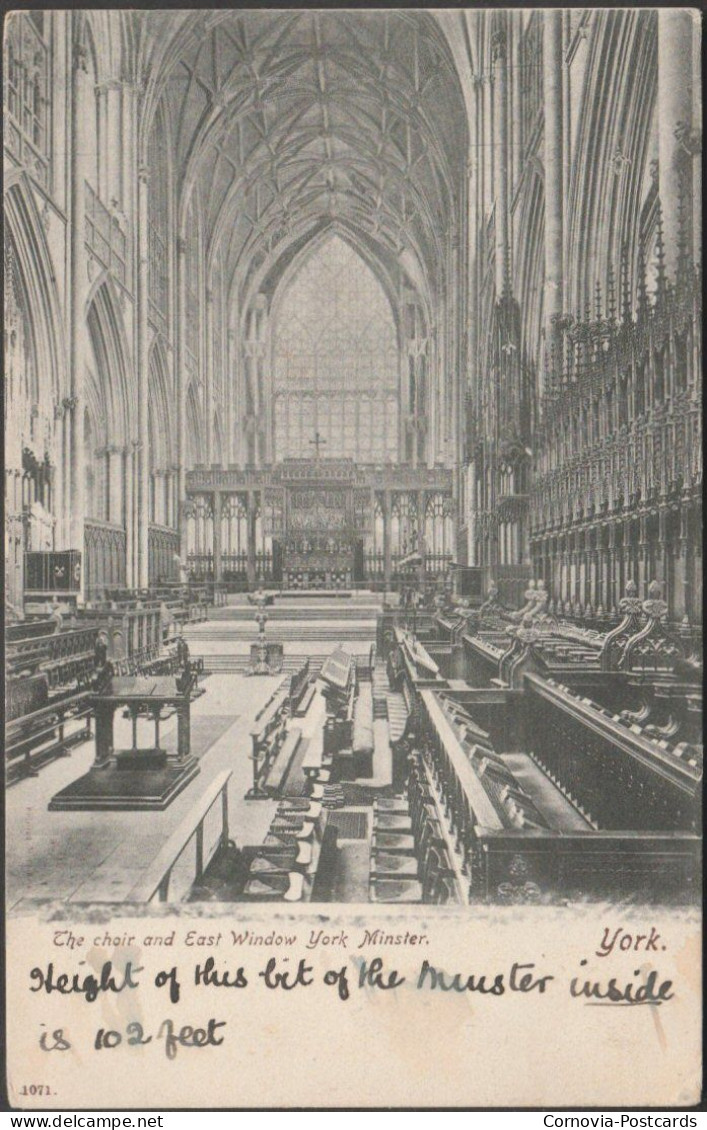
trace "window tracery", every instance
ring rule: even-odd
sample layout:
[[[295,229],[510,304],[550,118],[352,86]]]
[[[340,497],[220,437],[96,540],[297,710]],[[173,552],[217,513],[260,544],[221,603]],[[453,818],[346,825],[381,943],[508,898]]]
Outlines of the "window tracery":
[[[324,438],[323,455],[348,457],[363,462],[395,460],[398,454],[398,382],[399,360],[396,328],[388,298],[371,270],[345,241],[334,236],[303,265],[286,294],[277,318],[274,352],[275,394],[275,448],[278,458],[302,456],[316,431]]]
[[[8,113],[5,141],[18,161],[25,166],[43,187],[47,188],[50,151],[49,123],[51,110],[51,91],[49,79],[50,54],[45,34],[46,14],[41,12],[14,12],[7,26],[5,62],[5,103]]]

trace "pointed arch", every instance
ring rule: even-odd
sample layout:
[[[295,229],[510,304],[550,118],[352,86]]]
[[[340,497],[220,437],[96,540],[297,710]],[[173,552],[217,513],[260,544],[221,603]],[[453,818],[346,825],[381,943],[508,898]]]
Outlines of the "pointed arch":
[[[312,259],[331,241],[338,239],[349,247],[368,268],[384,291],[395,322],[399,346],[402,329],[399,298],[402,272],[398,269],[394,274],[390,268],[352,228],[339,222],[334,222],[319,227],[296,249],[295,253],[279,264],[279,269],[269,271],[269,278],[273,278],[270,312],[273,323],[277,322],[279,309],[294,280],[298,277],[305,266]]]
[[[377,273],[352,244],[335,232],[329,232],[295,258],[283,275],[273,302],[270,328],[273,352],[272,383],[276,458],[301,455],[316,432],[322,437],[329,455],[369,462],[396,460],[399,454],[399,399],[401,356],[401,330],[390,298]]]
[[[123,320],[112,279],[106,276],[100,278],[88,296],[86,321],[94,362],[94,370],[89,369],[90,381],[86,389],[87,402],[92,399],[97,409],[97,417],[102,416],[103,442],[125,446],[130,438],[129,390],[133,387],[132,370]]]
[[[569,197],[568,263],[571,272],[566,284],[565,303],[567,311],[582,311],[592,302],[597,281],[606,294],[610,267],[618,280],[624,257],[630,270],[630,292],[635,294],[639,254],[639,221],[642,189],[650,156],[651,129],[657,92],[657,14],[618,10],[596,13],[597,35],[592,39],[591,56],[587,67]]]
[[[57,402],[67,389],[65,370],[65,344],[60,304],[54,277],[54,271],[41,217],[26,173],[7,173],[4,192],[4,213],[6,234],[12,241],[32,318],[33,347],[36,352],[40,398],[47,403]]]

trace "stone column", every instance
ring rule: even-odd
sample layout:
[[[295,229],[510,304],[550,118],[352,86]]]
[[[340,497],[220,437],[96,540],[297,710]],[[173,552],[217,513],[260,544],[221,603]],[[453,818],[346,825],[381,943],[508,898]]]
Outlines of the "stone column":
[[[563,219],[562,196],[563,175],[562,112],[562,13],[560,9],[543,11],[543,76],[544,98],[545,246],[545,315],[549,325],[553,316],[561,314],[563,309]]]
[[[204,361],[204,405],[205,427],[205,465],[210,466],[213,461],[213,356],[214,313],[213,291],[207,287],[205,295],[205,338]]]
[[[186,522],[186,439],[187,435],[186,418],[188,375],[186,359],[187,350],[186,343],[187,315],[186,316],[187,274],[186,257],[187,247],[186,240],[180,237],[177,241],[177,351],[176,368],[177,400],[177,418],[178,424],[176,486],[177,515],[180,538],[180,551],[183,557],[188,552]]]
[[[508,217],[508,143],[507,112],[506,11],[499,11],[495,13],[496,28],[492,37],[494,114],[495,135],[493,150],[496,200],[495,223],[495,273],[497,298],[507,292],[510,248]]]
[[[222,499],[220,490],[214,490],[213,497],[213,550],[214,572],[214,582],[221,581],[222,571],[221,552],[222,548],[221,543],[221,533]]]
[[[165,525],[165,484],[166,472],[162,470],[156,470],[152,472],[153,490],[153,503],[154,523],[161,525]]]
[[[513,11],[507,15],[511,22],[511,67],[512,97],[510,105],[511,112],[512,162],[512,174],[511,183],[514,190],[517,185],[520,175],[522,153],[521,152],[521,107],[520,103],[521,77],[520,44],[522,33],[522,11]]]
[[[226,363],[225,367],[224,378],[226,401],[224,414],[226,423],[223,439],[224,447],[224,461],[227,466],[234,461],[234,427],[236,415],[235,408],[237,401],[236,383],[237,375],[235,333],[233,329],[227,328],[224,339]]]
[[[164,503],[165,521],[165,526],[173,526],[173,508],[174,494],[173,475],[170,468],[165,473],[165,499]]]
[[[97,174],[96,192],[103,203],[109,206],[110,200],[108,186],[108,167],[109,163],[108,152],[108,107],[107,88],[104,84],[97,87],[95,91],[98,113],[98,136],[96,140]]]
[[[692,209],[692,158],[689,152],[689,138],[692,126],[693,77],[692,73],[693,51],[693,23],[699,29],[698,15],[686,9],[666,8],[658,10],[658,96],[657,100],[659,151],[659,190],[663,219],[665,263],[669,277],[674,277],[679,249],[679,203],[681,192],[688,222]]]
[[[123,463],[124,449],[113,445],[106,448],[108,491],[108,505],[107,516],[109,521],[118,524],[123,524]]]
[[[701,137],[695,133],[690,140],[693,155],[692,166],[693,179],[692,184],[692,228],[693,240],[692,257],[695,264],[702,264],[702,148]],[[702,121],[702,65],[701,51],[702,45],[699,25],[693,28],[692,90],[693,94],[693,125]]]
[[[55,411],[59,415],[61,434],[61,465],[60,470],[61,490],[61,548],[71,547],[70,506],[71,468],[70,429],[66,397],[59,402]]]
[[[106,195],[107,203],[112,207],[120,202],[121,193],[119,179],[120,147],[120,83],[111,81],[106,84],[107,118],[107,139],[105,159],[106,163]]]
[[[136,558],[135,531],[136,526],[135,515],[135,477],[136,445],[135,441],[131,441],[126,450],[125,463],[125,509],[124,507],[126,534],[126,587],[131,588],[136,586],[135,562]]]
[[[90,148],[87,135],[87,124],[91,116],[92,93],[87,75],[87,50],[82,38],[83,13],[74,10],[72,17],[74,28],[71,111],[71,134],[70,277],[71,303],[69,383],[70,395],[64,400],[69,444],[69,488],[66,496],[71,548],[84,552],[85,474],[85,458],[83,428],[83,385],[85,358],[85,324],[84,311],[87,282],[85,239],[85,196],[86,156]]]
[[[149,489],[149,474],[148,393],[149,384],[148,371],[148,316],[149,294],[148,193],[149,172],[143,165],[138,172],[138,228],[137,233],[138,253],[136,361],[137,377],[137,409],[138,431],[137,468],[137,565],[138,587],[145,588],[149,587],[149,523],[148,519]]]

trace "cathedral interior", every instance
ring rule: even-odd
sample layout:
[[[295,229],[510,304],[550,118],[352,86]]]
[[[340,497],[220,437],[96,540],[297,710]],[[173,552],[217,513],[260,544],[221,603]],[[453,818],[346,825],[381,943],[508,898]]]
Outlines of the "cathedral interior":
[[[687,903],[699,898],[702,755],[701,167],[700,22],[691,10],[182,9],[17,11],[8,18],[4,45],[5,565],[7,896],[13,910],[48,904],[315,902],[399,904],[549,903],[611,898]]]

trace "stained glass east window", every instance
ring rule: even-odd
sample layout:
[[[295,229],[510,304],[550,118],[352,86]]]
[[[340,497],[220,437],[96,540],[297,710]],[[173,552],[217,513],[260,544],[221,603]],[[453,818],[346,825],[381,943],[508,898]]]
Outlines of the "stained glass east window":
[[[397,332],[390,303],[374,273],[344,240],[334,235],[308,259],[292,281],[278,311],[274,337],[275,385],[275,457],[305,457],[314,453],[309,444],[317,431],[323,439],[321,454],[328,457],[349,457],[360,462],[395,461],[398,457],[398,360]]]

